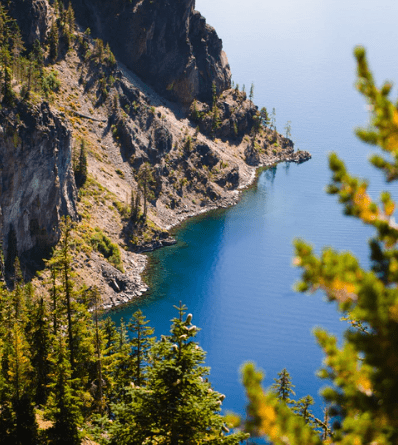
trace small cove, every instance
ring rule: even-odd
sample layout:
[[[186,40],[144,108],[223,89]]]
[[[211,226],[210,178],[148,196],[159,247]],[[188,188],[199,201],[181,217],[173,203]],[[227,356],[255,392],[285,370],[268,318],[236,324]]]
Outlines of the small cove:
[[[322,354],[311,333],[314,326],[321,326],[340,336],[346,324],[341,322],[333,304],[325,302],[321,293],[307,297],[296,293],[291,289],[301,272],[292,267],[293,239],[298,236],[312,243],[318,252],[325,245],[353,251],[365,266],[369,266],[367,239],[372,235],[371,229],[343,215],[335,197],[326,195],[324,189],[330,177],[327,165],[327,154],[336,150],[353,172],[371,179],[372,197],[386,187],[382,179],[367,163],[366,158],[373,150],[360,143],[353,134],[354,127],[366,124],[368,118],[364,102],[354,88],[355,65],[351,50],[359,42],[369,48],[369,60],[379,82],[398,73],[398,31],[395,24],[398,6],[390,0],[382,0],[376,8],[370,0],[359,2],[328,1],[318,2],[307,0],[299,4],[286,0],[272,4],[258,0],[249,0],[243,9],[241,2],[198,0],[196,6],[223,39],[235,81],[248,90],[252,81],[255,85],[255,102],[260,106],[276,107],[278,131],[282,131],[286,121],[292,121],[292,135],[297,147],[311,152],[314,158],[303,165],[281,164],[260,174],[257,184],[245,191],[236,207],[211,212],[185,222],[176,230],[177,244],[151,253],[150,292],[139,305],[156,330],[157,337],[169,332],[171,318],[177,313],[172,307],[181,300],[193,314],[193,322],[202,329],[197,338],[208,354],[206,364],[211,367],[210,381],[217,390],[226,394],[224,409],[244,413],[245,399],[239,379],[239,366],[247,360],[254,360],[266,373],[265,386],[269,386],[282,368],[286,367],[291,374],[298,398],[310,393],[317,401],[316,414],[320,415],[321,401],[317,393],[323,384],[314,374],[321,364]],[[115,319],[129,319],[138,305],[132,305],[112,314]]]

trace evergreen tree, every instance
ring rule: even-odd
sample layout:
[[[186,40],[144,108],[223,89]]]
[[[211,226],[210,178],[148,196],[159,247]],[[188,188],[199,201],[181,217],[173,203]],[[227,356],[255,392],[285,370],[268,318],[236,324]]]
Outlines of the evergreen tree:
[[[99,289],[95,287],[92,292],[94,305],[93,312],[94,318],[95,340],[96,369],[96,378],[94,384],[95,388],[94,395],[95,402],[98,410],[102,416],[104,410],[105,404],[104,396],[103,363],[103,333],[101,329],[100,322],[100,311],[99,307],[100,301]]]
[[[13,424],[9,431],[9,436],[14,441],[15,445],[33,445],[37,443],[38,429],[34,413],[32,395],[32,368],[29,351],[29,347],[22,329],[16,321],[10,334],[10,338],[11,348],[9,352],[8,382],[11,396],[11,403],[13,414]]]
[[[16,422],[15,426],[14,445],[37,445],[38,441],[38,428],[32,399],[29,393],[24,393],[19,399],[15,399],[13,405],[14,406]]]
[[[213,109],[216,105],[217,101],[217,87],[215,82],[213,80],[212,85],[212,107]]]
[[[252,82],[251,84],[249,96],[250,105],[250,109],[252,109],[253,104],[254,92],[254,85]]]
[[[273,108],[271,114],[270,119],[270,123],[269,125],[272,130],[276,131],[276,112],[275,108]]]
[[[70,33],[71,38],[74,33],[75,29],[75,16],[73,8],[71,4],[69,2],[68,8],[66,12],[66,19],[68,30],[69,35]]]
[[[291,121],[287,121],[285,128],[285,134],[286,138],[291,138]]]
[[[147,213],[147,201],[153,199],[153,193],[151,187],[154,180],[149,163],[144,163],[140,168],[138,172],[137,178],[138,186],[142,193],[143,199],[143,215],[144,221],[146,221]]]
[[[324,399],[332,404],[331,411],[334,416],[332,438],[328,438],[327,421],[321,438],[301,419],[297,418],[285,404],[279,403],[274,394],[264,394],[261,385],[262,375],[255,370],[254,365],[245,365],[243,376],[250,403],[249,408],[252,414],[250,421],[258,432],[267,436],[268,440],[275,444],[307,445],[316,444],[398,444],[398,382],[396,374],[398,359],[398,296],[397,292],[398,274],[398,228],[393,218],[395,205],[389,193],[382,192],[379,203],[372,200],[367,191],[368,183],[350,175],[345,166],[336,154],[331,154],[329,161],[333,176],[327,192],[338,195],[346,215],[352,216],[375,228],[376,234],[370,243],[372,264],[371,270],[363,269],[356,258],[349,252],[337,252],[331,248],[325,249],[320,256],[315,254],[310,246],[302,241],[297,241],[295,264],[303,269],[302,281],[297,286],[302,292],[323,290],[331,301],[336,301],[340,312],[368,329],[347,329],[343,345],[339,347],[336,337],[321,329],[316,329],[316,337],[326,356],[319,376],[331,381],[333,386],[323,390]],[[369,128],[357,130],[358,137],[369,144],[378,145],[387,156],[375,155],[369,161],[384,174],[387,181],[396,181],[398,177],[398,108],[388,97],[392,86],[388,82],[378,89],[368,66],[364,49],[360,47],[355,50],[358,69],[358,88],[370,105],[372,120]]]
[[[0,372],[1,370],[0,379],[0,405],[1,409],[0,422],[0,444],[12,445],[15,438],[15,416],[12,405],[12,395],[11,386],[8,379],[9,360],[12,353],[12,346],[10,341],[0,339]]]
[[[6,63],[3,67],[3,86],[2,90],[3,98],[3,103],[7,106],[12,106],[14,103],[15,96],[13,91],[11,81],[12,83],[12,73],[11,69]]]
[[[51,394],[48,406],[48,415],[54,422],[49,434],[52,445],[80,445],[81,441],[79,434],[78,428],[82,421],[81,413],[79,407],[79,401],[73,389],[71,377],[72,372],[68,356],[64,335],[61,331],[58,337],[53,357],[54,367],[54,371],[52,375],[52,382],[50,386]]]
[[[13,37],[11,53],[13,62],[13,72],[15,77],[19,80],[21,80],[22,59],[21,55],[25,49],[24,44],[19,27],[16,26],[15,33]]]
[[[263,126],[263,127],[267,127],[269,125],[270,121],[268,113],[266,108],[264,107],[262,107],[260,111],[260,115],[261,123]]]
[[[50,355],[52,344],[51,331],[47,309],[42,297],[36,305],[32,318],[33,318],[32,322],[33,326],[32,330],[30,344],[31,342],[32,365],[34,369],[34,376],[35,398],[36,403],[40,405],[44,405],[47,399],[48,391],[50,369],[51,369]]]
[[[76,184],[78,187],[82,187],[86,181],[87,179],[88,173],[87,158],[87,154],[86,143],[84,139],[81,139],[80,146],[79,156],[78,157],[75,168],[75,178]]]
[[[132,381],[136,386],[143,386],[145,379],[144,366],[148,359],[148,352],[153,343],[153,339],[152,336],[155,330],[147,325],[149,322],[143,314],[141,310],[137,310],[133,315],[128,326],[129,330],[133,335],[130,341],[131,349],[131,365]]]
[[[52,309],[51,313],[52,317],[53,333],[54,337],[57,337],[59,324],[60,314],[59,302],[60,296],[60,289],[57,283],[58,274],[58,270],[54,262],[49,262],[50,274],[50,293]]]
[[[130,354],[131,348],[129,342],[128,334],[125,322],[122,318],[121,321],[120,326],[117,331],[116,348],[115,352],[112,357],[113,363],[113,378],[114,384],[113,399],[119,401],[124,399],[127,389],[130,384],[132,377],[130,370]]]
[[[54,253],[53,257],[48,263],[50,267],[55,267],[58,271],[60,277],[61,283],[60,289],[62,293],[63,305],[66,310],[68,337],[69,340],[68,345],[70,356],[70,363],[73,371],[75,368],[75,351],[74,328],[74,321],[73,314],[75,311],[75,295],[72,269],[71,238],[72,224],[69,217],[62,219],[60,226],[61,234],[61,238],[57,249]],[[59,319],[55,318],[54,323],[60,323]],[[54,317],[59,317],[56,313]]]
[[[293,400],[290,399],[290,395],[295,395],[294,389],[293,391],[294,386],[291,381],[290,373],[284,368],[278,375],[279,379],[274,379],[276,383],[271,386],[275,391],[277,395],[278,399],[288,404],[293,403]]]
[[[59,38],[59,34],[58,27],[56,21],[54,21],[51,27],[50,32],[48,36],[49,46],[49,56],[50,60],[54,62],[57,60],[58,56]]]
[[[186,445],[198,443],[227,444],[235,444],[247,437],[242,432],[224,436],[228,429],[219,413],[224,396],[213,390],[208,382],[202,378],[209,373],[208,368],[202,366],[206,354],[193,340],[198,331],[197,327],[191,324],[192,317],[190,313],[184,321],[185,306],[178,306],[179,317],[172,320],[171,335],[164,337],[153,345],[150,351],[146,387],[134,387],[129,390],[131,404],[120,404],[114,407],[116,418],[112,431],[112,443],[120,445],[150,443],[158,443],[174,445]]]
[[[137,222],[139,214],[140,204],[140,194],[138,190],[137,191],[134,196],[133,190],[131,193],[130,217],[130,221],[134,224]]]
[[[38,39],[36,39],[33,45],[33,48],[31,54],[32,60],[40,67],[42,67],[44,63],[44,52]]]
[[[297,413],[298,415],[302,417],[305,423],[311,426],[315,426],[314,421],[314,417],[310,409],[310,408],[314,403],[314,402],[313,398],[309,395],[307,395],[296,402],[293,408],[293,412]]]
[[[88,390],[92,382],[98,380],[97,369],[96,340],[95,324],[93,322],[93,317],[88,308],[88,301],[84,301],[86,297],[90,297],[93,292],[88,292],[84,285],[79,291],[75,292],[73,304],[73,309],[74,313],[72,314],[73,328],[72,326],[73,337],[74,365],[72,369],[74,378],[79,379],[79,386]],[[87,400],[88,404],[84,408],[89,411],[89,402],[91,401]],[[86,397],[89,398],[89,393],[86,393]]]
[[[107,317],[101,326],[101,330],[103,346],[102,374],[105,384],[103,389],[105,394],[105,404],[109,403],[109,400],[116,400],[117,397],[114,395],[114,391],[117,387],[117,383],[115,377],[118,358],[118,332],[115,324],[110,317]]]
[[[109,317],[108,316],[105,320],[103,329],[105,346],[106,355],[111,355],[115,353],[116,353],[117,335],[117,329],[114,321]]]

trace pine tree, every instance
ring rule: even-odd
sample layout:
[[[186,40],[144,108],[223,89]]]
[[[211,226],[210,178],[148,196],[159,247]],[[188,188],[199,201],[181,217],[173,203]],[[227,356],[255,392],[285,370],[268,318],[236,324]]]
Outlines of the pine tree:
[[[60,332],[57,339],[56,346],[53,357],[54,366],[53,367],[52,382],[50,386],[51,393],[48,408],[48,416],[54,421],[53,426],[49,432],[52,445],[80,445],[81,441],[78,428],[82,421],[82,417],[79,407],[79,401],[73,389],[73,382],[71,379],[72,372],[68,356],[64,334]]]
[[[131,195],[130,214],[130,221],[134,224],[137,222],[139,214],[140,204],[140,194],[138,190],[137,191],[134,195],[134,193],[132,190]]]
[[[249,96],[250,105],[250,109],[252,109],[253,105],[254,91],[254,85],[252,82],[251,84]]]
[[[284,368],[278,375],[279,379],[274,379],[276,383],[271,386],[275,391],[277,395],[278,399],[288,404],[294,401],[290,399],[290,395],[295,395],[294,389],[293,391],[294,386],[291,382],[291,378],[289,372]]]
[[[287,122],[285,126],[285,134],[286,138],[291,138],[291,121],[287,121]]]
[[[10,436],[13,438],[15,445],[33,445],[37,443],[38,429],[34,413],[32,395],[32,373],[33,371],[30,358],[29,347],[23,331],[16,321],[10,334],[11,349],[9,358],[8,381],[10,388],[11,400],[11,404],[14,415],[13,427],[10,431]]]
[[[0,423],[0,444],[12,445],[15,441],[15,415],[12,404],[12,389],[9,380],[8,372],[10,359],[12,352],[12,346],[9,337],[8,341],[0,339],[0,404],[1,408]]]
[[[242,432],[224,436],[228,429],[225,424],[223,417],[219,414],[224,396],[213,390],[208,382],[202,378],[210,372],[204,365],[205,352],[193,340],[199,329],[191,324],[192,318],[191,313],[184,319],[186,307],[179,305],[179,318],[174,318],[170,336],[162,336],[161,340],[155,343],[150,350],[146,385],[142,387],[134,387],[129,390],[131,404],[120,404],[114,407],[116,418],[112,432],[112,443],[123,445],[141,444],[145,442],[175,445],[185,445],[197,443],[228,444],[235,444],[247,437]]]
[[[137,178],[138,186],[142,193],[143,201],[143,215],[144,221],[146,221],[147,213],[147,204],[148,200],[153,199],[153,193],[151,189],[151,186],[154,180],[149,163],[144,163],[140,168],[138,172]]]
[[[268,113],[266,108],[264,107],[262,107],[260,111],[260,115],[261,123],[263,126],[263,127],[267,127],[269,125],[270,121]]]
[[[132,381],[135,385],[140,386],[144,384],[145,379],[144,366],[148,359],[148,352],[153,343],[153,339],[152,336],[155,330],[147,325],[149,322],[143,314],[141,310],[137,310],[132,316],[128,325],[128,329],[133,335],[130,341],[131,349],[131,361]]]
[[[129,342],[128,334],[125,322],[121,319],[120,327],[117,330],[117,335],[115,348],[115,352],[112,356],[113,364],[113,375],[114,389],[112,398],[118,401],[124,400],[127,388],[128,388],[132,379],[132,376],[130,372],[130,356],[131,348]]]
[[[314,403],[314,402],[313,398],[309,395],[307,395],[296,402],[293,408],[293,412],[297,413],[298,415],[302,417],[305,423],[313,427],[315,426],[314,421],[314,417],[310,409],[310,408]]]
[[[60,288],[57,283],[58,275],[58,270],[56,265],[53,261],[49,263],[50,273],[50,290],[49,288],[52,308],[51,313],[52,317],[53,333],[54,337],[57,337],[59,324],[60,314],[60,306],[59,308],[60,302]]]
[[[323,390],[323,396],[331,406],[331,413],[334,417],[332,431],[323,431],[322,438],[307,426],[302,419],[298,419],[285,404],[281,404],[273,394],[265,394],[261,387],[262,375],[255,370],[253,365],[246,365],[243,372],[244,382],[250,402],[249,408],[253,414],[250,420],[259,433],[266,435],[268,440],[275,444],[307,445],[316,444],[398,444],[398,383],[396,372],[398,361],[398,297],[397,293],[398,275],[398,228],[393,218],[395,204],[388,192],[382,192],[379,202],[374,202],[367,192],[368,183],[350,175],[345,166],[335,153],[328,159],[333,176],[327,192],[338,195],[346,214],[374,227],[376,233],[370,243],[372,266],[369,270],[363,268],[353,254],[346,252],[337,252],[331,248],[324,249],[321,255],[316,255],[311,247],[302,241],[297,241],[295,264],[303,269],[302,281],[296,287],[303,292],[323,290],[331,301],[337,302],[339,311],[346,317],[356,321],[367,329],[354,329],[350,326],[345,333],[345,341],[340,347],[336,337],[321,329],[316,329],[316,337],[325,354],[324,366],[319,373],[320,377],[330,380],[333,386]],[[386,156],[374,155],[369,161],[385,175],[386,181],[396,181],[398,177],[398,108],[388,97],[391,90],[391,83],[385,83],[380,89],[376,85],[368,66],[364,49],[360,47],[355,50],[358,74],[357,88],[365,97],[370,106],[372,119],[369,128],[357,130],[358,137],[366,143],[379,146]],[[326,438],[331,433],[333,438]]]
[[[69,340],[68,345],[70,356],[70,363],[73,371],[75,368],[75,349],[74,330],[75,328],[73,315],[75,307],[75,294],[72,269],[71,238],[72,224],[70,218],[68,217],[62,220],[60,224],[61,238],[58,246],[54,253],[53,257],[47,264],[52,268],[57,268],[61,283],[60,290],[62,294],[63,304],[66,311],[68,335]],[[55,301],[53,298],[54,324],[60,323],[59,316],[60,312],[57,307],[57,296],[55,293]],[[53,293],[56,285],[54,280]]]
[[[16,27],[14,36],[13,37],[12,47],[11,51],[13,63],[13,73],[15,77],[19,80],[21,80],[22,59],[21,55],[25,49],[24,44],[19,27]]]
[[[58,56],[59,38],[59,34],[58,27],[56,21],[54,21],[51,27],[50,32],[48,37],[49,43],[49,56],[50,60],[54,62],[57,60]]]
[[[31,54],[32,60],[36,63],[38,67],[42,67],[44,63],[44,52],[38,39],[36,39],[33,45],[33,48]]]
[[[76,184],[78,187],[82,187],[86,181],[87,179],[88,173],[87,158],[87,154],[86,143],[84,139],[81,139],[80,145],[80,149],[79,154],[75,168],[75,178]]]
[[[111,355],[115,353],[116,352],[117,336],[117,330],[115,322],[108,316],[105,320],[103,329],[105,346],[106,355]]]
[[[3,100],[2,102],[7,106],[13,106],[15,97],[12,87],[12,71],[9,67],[8,65],[4,65],[3,68],[3,86],[2,88]]]
[[[66,13],[66,20],[68,28],[68,31],[70,35],[74,35],[73,34],[75,30],[75,14],[72,5],[69,3]]]
[[[217,101],[217,87],[215,82],[213,80],[212,85],[212,107],[213,109],[216,105]]]
[[[93,304],[94,302],[93,312],[94,318],[95,340],[96,369],[96,373],[94,397],[98,412],[102,415],[104,410],[105,404],[104,394],[103,363],[103,333],[101,329],[100,320],[100,296],[99,291],[97,287],[92,290]]]
[[[36,305],[32,318],[32,325],[33,325],[30,343],[31,345],[32,361],[32,365],[34,368],[34,376],[35,398],[36,403],[40,405],[44,405],[47,399],[48,394],[49,376],[51,367],[50,356],[52,345],[51,331],[47,309],[42,297]]]
[[[110,317],[107,317],[101,326],[101,330],[103,346],[102,374],[105,383],[104,392],[105,392],[106,404],[111,400],[115,400],[117,397],[114,393],[115,387],[117,389],[116,372],[118,357],[118,332],[115,324]]]
[[[276,112],[275,108],[273,108],[271,114],[270,119],[270,123],[269,125],[271,130],[276,131]]]

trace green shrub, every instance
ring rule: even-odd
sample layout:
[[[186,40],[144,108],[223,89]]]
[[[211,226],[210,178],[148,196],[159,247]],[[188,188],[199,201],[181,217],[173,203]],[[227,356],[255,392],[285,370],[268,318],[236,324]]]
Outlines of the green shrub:
[[[122,264],[120,251],[118,245],[114,243],[102,232],[100,228],[96,227],[95,231],[91,237],[90,242],[93,248],[104,256],[109,262],[111,264],[121,271],[124,272]]]
[[[119,169],[117,169],[115,170],[118,175],[123,179],[125,178],[125,176],[123,172]]]

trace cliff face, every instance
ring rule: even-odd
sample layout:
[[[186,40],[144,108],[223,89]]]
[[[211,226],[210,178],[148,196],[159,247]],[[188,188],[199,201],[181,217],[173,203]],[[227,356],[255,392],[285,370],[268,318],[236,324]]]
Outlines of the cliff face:
[[[162,96],[188,106],[195,97],[204,102],[212,101],[212,83],[216,84],[218,93],[230,87],[231,75],[226,55],[222,50],[222,42],[218,37],[215,30],[209,26],[199,12],[194,11],[195,0],[165,0],[160,2],[147,0],[134,0],[130,2],[125,0],[72,0],[78,22],[91,29],[93,37],[99,37],[110,44],[112,49],[121,61],[130,69],[139,75],[144,81],[150,83]]]
[[[58,117],[52,113],[45,102],[39,106],[31,108],[19,103],[11,112],[4,107],[0,113],[0,189],[1,227],[6,263],[6,267],[10,267],[18,253],[23,265],[32,270],[37,269],[42,259],[51,247],[55,245],[59,238],[59,222],[62,215],[70,215],[73,220],[77,218],[75,203],[76,197],[76,188],[71,163],[72,152],[70,132]]]
[[[10,2],[4,1],[0,2],[5,4],[11,16],[16,19],[21,30],[22,36],[24,41],[28,46],[33,45],[36,39],[42,42],[45,40],[50,24],[49,6],[47,0],[14,0]]]

